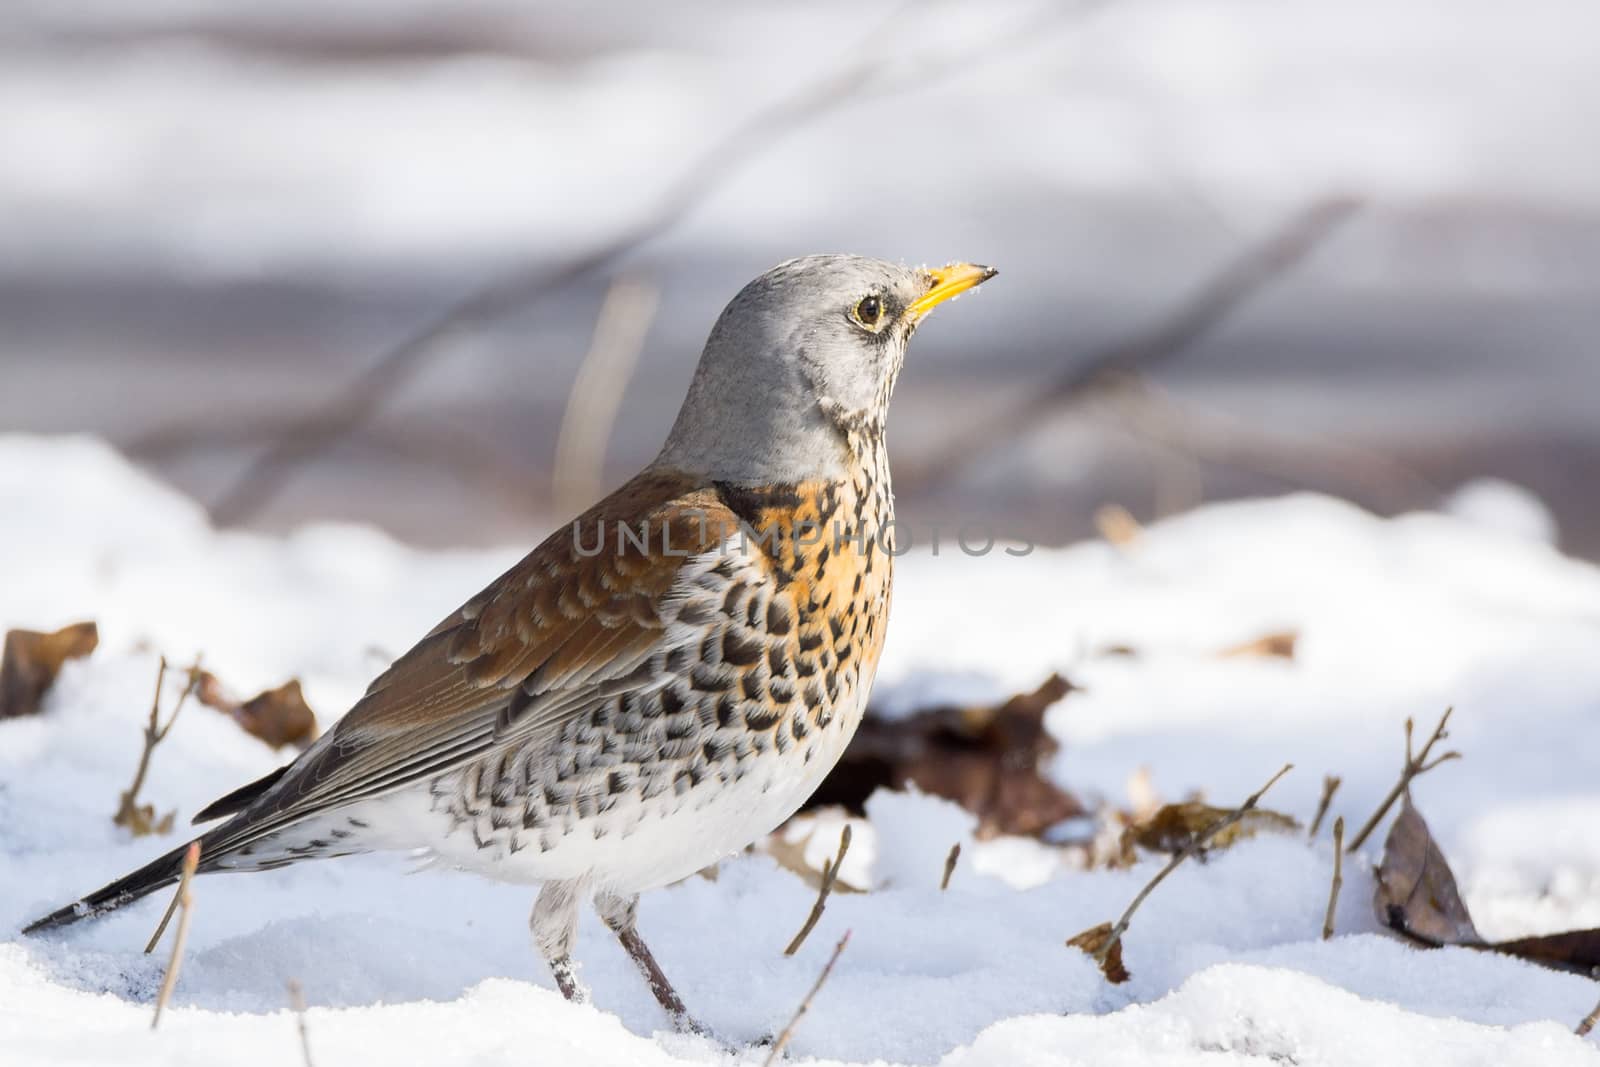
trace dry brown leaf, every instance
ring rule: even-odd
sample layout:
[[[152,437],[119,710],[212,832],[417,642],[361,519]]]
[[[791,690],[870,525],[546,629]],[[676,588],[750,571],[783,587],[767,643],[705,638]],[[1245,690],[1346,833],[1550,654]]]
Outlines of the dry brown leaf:
[[[1403,935],[1430,945],[1483,945],[1483,940],[1476,930],[1446,860],[1432,838],[1429,829],[1408,796],[1404,796],[1400,812],[1390,830],[1378,870],[1374,902],[1379,921]]]
[[[65,660],[89,655],[98,646],[98,631],[95,622],[84,622],[70,625],[52,633],[13,629],[5,635],[3,651],[0,655],[0,719],[35,714],[45,693],[54,681]]]
[[[318,733],[316,717],[305,701],[299,680],[293,679],[279,687],[265,691],[240,705],[234,712],[234,717],[246,731],[276,748],[291,744],[304,747],[314,741]]]
[[[1164,805],[1147,820],[1129,828],[1127,832],[1133,844],[1152,851],[1174,853],[1188,846],[1190,842],[1233,813],[1234,809],[1219,808],[1196,801]],[[1299,822],[1287,815],[1266,809],[1252,808],[1232,825],[1223,828],[1205,845],[1208,851],[1222,849],[1262,832],[1298,832],[1301,828]]]
[[[229,715],[246,731],[275,748],[291,744],[303,748],[315,740],[319,732],[315,714],[305,701],[299,680],[294,679],[274,689],[267,690],[248,700],[241,702],[232,698],[216,676],[207,671],[198,671],[195,694],[201,703]]]
[[[1454,876],[1425,822],[1406,796],[1387,838],[1383,859],[1378,869],[1374,903],[1379,921],[1414,942],[1428,947],[1459,946],[1505,954],[1554,969],[1592,975],[1600,965],[1600,929],[1579,930],[1487,943],[1480,936],[1458,891]]]
[[[807,809],[836,804],[859,814],[868,796],[878,788],[902,789],[909,786],[956,801],[980,817],[979,836],[1006,834],[1037,835],[1061,820],[1086,813],[1081,803],[1039,773],[1059,747],[1043,726],[1045,711],[1075,688],[1060,675],[1052,675],[1036,690],[992,706],[935,708],[891,721],[868,714],[843,757],[806,804]]]
[[[1109,922],[1103,922],[1069,939],[1065,944],[1082,951],[1093,959],[1097,959],[1111,937],[1113,924]],[[1119,984],[1128,981],[1131,976],[1123,964],[1120,938],[1099,966],[1109,982]]]
[[[1492,943],[1489,947],[1497,952],[1514,956],[1555,969],[1569,971],[1593,976],[1600,967],[1600,929],[1586,929],[1510,940]]]
[[[1249,641],[1226,648],[1217,655],[1223,658],[1252,657],[1273,657],[1291,660],[1295,658],[1299,634],[1296,630],[1269,633]]]

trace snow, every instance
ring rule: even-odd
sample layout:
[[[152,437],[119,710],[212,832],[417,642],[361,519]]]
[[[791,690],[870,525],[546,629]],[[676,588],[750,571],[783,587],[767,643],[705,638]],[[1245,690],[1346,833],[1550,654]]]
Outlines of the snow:
[[[149,1010],[166,957],[141,955],[163,899],[49,937],[21,939],[20,924],[147,859],[160,844],[127,838],[108,818],[131,775],[159,652],[180,664],[196,654],[240,695],[300,675],[311,703],[330,719],[390,656],[518,556],[520,551],[418,552],[369,529],[316,525],[282,538],[209,530],[199,509],[93,440],[0,437],[0,626],[47,628],[90,617],[101,623],[101,649],[65,668],[39,716],[0,722],[0,1064],[297,1064],[300,1059],[284,983],[303,984],[316,1063],[760,1064],[766,1051],[675,1035],[622,953],[591,914],[581,923],[579,950],[594,1006],[563,1002],[526,936],[529,893],[453,871],[410,872],[408,857],[364,857],[200,881],[187,959],[171,1011],[152,1035]],[[1448,703],[1456,707],[1450,744],[1467,755],[1416,783],[1415,797],[1453,863],[1479,925],[1490,937],[1600,924],[1600,852],[1591,829],[1600,806],[1600,571],[1506,525],[1431,513],[1381,519],[1329,498],[1300,496],[1212,506],[1150,526],[1132,543],[973,557],[921,548],[902,558],[880,692],[897,709],[1031,689],[1053,669],[1081,685],[1050,713],[1063,749],[1054,772],[1073,790],[1122,802],[1141,767],[1159,795],[1236,803],[1290,759],[1298,765],[1265,804],[1306,817],[1326,772],[1345,776],[1333,810],[1359,822],[1394,780],[1406,715],[1426,730]],[[1261,837],[1181,868],[1142,907],[1125,940],[1131,982],[1113,987],[1065,939],[1119,914],[1154,869],[1081,871],[1034,841],[974,841],[972,817],[936,797],[879,793],[858,821],[845,881],[872,891],[837,894],[796,958],[781,955],[815,897],[807,883],[758,851],[644,898],[640,927],[691,1007],[727,1042],[743,1046],[781,1028],[845,929],[853,938],[790,1047],[798,1061],[916,1064],[1461,1063],[1536,1065],[1600,1062],[1591,1044],[1570,1033],[1600,993],[1591,981],[1468,950],[1416,951],[1376,930],[1366,862],[1347,863],[1336,939],[1319,940],[1332,854],[1295,837]],[[185,822],[200,806],[282,759],[211,709],[193,704],[155,755],[143,798]],[[1219,658],[1220,649],[1281,629],[1299,633],[1296,659]],[[835,850],[841,820],[819,817],[804,848],[813,865]],[[945,856],[958,840],[963,854],[949,891],[937,888]]]

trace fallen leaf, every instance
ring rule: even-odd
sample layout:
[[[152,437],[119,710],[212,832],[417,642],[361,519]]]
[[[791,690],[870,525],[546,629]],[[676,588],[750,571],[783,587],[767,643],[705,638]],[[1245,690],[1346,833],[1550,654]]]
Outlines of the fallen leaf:
[[[267,690],[248,700],[242,702],[232,698],[216,676],[205,670],[196,674],[195,696],[203,704],[229,715],[246,731],[275,748],[291,744],[303,748],[315,740],[319,732],[315,714],[305,701],[299,680],[293,679],[281,686]]]
[[[1460,896],[1451,868],[1407,795],[1387,837],[1384,854],[1376,875],[1375,908],[1379,921],[1404,936],[1431,945],[1484,945]]]
[[[53,633],[11,629],[5,636],[3,651],[0,655],[0,719],[35,714],[39,709],[40,701],[55,679],[65,660],[89,655],[98,646],[98,631],[94,621],[70,625]]]
[[[1553,969],[1592,975],[1600,968],[1600,929],[1578,930],[1486,943],[1475,928],[1449,866],[1425,822],[1406,796],[1386,840],[1384,856],[1378,870],[1374,904],[1379,921],[1411,941],[1426,947],[1459,946],[1509,955]]]
[[[318,734],[316,717],[305,701],[299,680],[294,679],[277,688],[268,690],[240,705],[234,712],[234,717],[246,731],[276,748],[291,744],[304,747],[312,742]]]
[[[867,798],[878,788],[903,789],[912,784],[922,791],[956,801],[979,817],[979,837],[1001,834],[1038,835],[1061,820],[1086,813],[1079,801],[1040,774],[1059,748],[1042,723],[1047,709],[1074,689],[1069,681],[1054,674],[1037,689],[991,706],[935,708],[891,720],[868,714],[843,757],[804,806],[808,809],[836,804],[859,815]]]
[[[1129,828],[1128,832],[1132,843],[1149,850],[1166,853],[1175,853],[1187,847],[1196,838],[1233,813],[1235,809],[1218,808],[1197,801],[1165,805],[1144,821]],[[1222,849],[1262,832],[1299,832],[1300,824],[1290,816],[1269,809],[1252,808],[1234,823],[1215,834],[1205,845],[1207,851]]]
[[[1256,657],[1273,657],[1291,660],[1295,658],[1299,634],[1295,631],[1282,631],[1267,634],[1246,642],[1226,648],[1217,655],[1223,658]]]
[[[1511,955],[1552,968],[1594,976],[1600,969],[1600,929],[1586,929],[1510,940],[1492,943],[1489,947],[1497,952]]]
[[[1114,925],[1109,922],[1103,922],[1069,939],[1066,943],[1069,947],[1077,948],[1098,961],[1100,953],[1110,938]],[[1131,974],[1125,968],[1122,957],[1122,943],[1120,937],[1099,966],[1107,980],[1115,985],[1129,981]]]

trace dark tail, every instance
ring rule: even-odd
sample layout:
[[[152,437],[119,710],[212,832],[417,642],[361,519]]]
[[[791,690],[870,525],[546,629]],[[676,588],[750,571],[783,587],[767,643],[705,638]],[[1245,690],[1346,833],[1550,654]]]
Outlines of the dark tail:
[[[74,903],[59,909],[31,923],[22,930],[25,935],[72,924],[80,920],[99,916],[115,910],[179,881],[183,862],[189,843],[185,844]],[[203,860],[201,869],[206,869]]]

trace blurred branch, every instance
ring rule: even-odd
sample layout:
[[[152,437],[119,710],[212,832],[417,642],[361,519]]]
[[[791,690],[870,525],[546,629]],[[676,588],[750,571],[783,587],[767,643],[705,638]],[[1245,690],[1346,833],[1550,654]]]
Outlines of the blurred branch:
[[[1239,418],[1203,409],[1191,402],[1180,402],[1146,377],[1113,377],[1102,384],[1104,397],[1116,405],[1115,428],[1169,449],[1190,464],[1198,460],[1276,479],[1297,487],[1323,490],[1334,489],[1349,496],[1397,506],[1419,497],[1436,498],[1440,489],[1406,465],[1374,451],[1338,441],[1262,430]]]
[[[1202,283],[1184,301],[1154,327],[1078,359],[1060,379],[1030,391],[1028,399],[995,417],[951,435],[933,456],[924,458],[901,483],[908,489],[926,489],[956,479],[972,462],[1025,435],[1070,403],[1117,380],[1172,359],[1209,336],[1252,297],[1294,268],[1356,212],[1361,202],[1347,197],[1326,197],[1299,212]]]
[[[532,504],[542,499],[547,488],[540,479],[530,476],[526,463],[513,461],[475,433],[442,421],[410,417],[403,426],[374,422],[362,427],[360,443],[420,465],[440,468],[461,479]],[[183,424],[169,424],[129,440],[121,447],[129,456],[145,460],[160,460],[202,450],[256,445],[277,440],[300,424],[300,415],[275,413],[252,417]]]
[[[553,504],[558,515],[578,514],[598,497],[602,485],[606,450],[626,386],[629,382],[658,305],[659,291],[652,285],[624,277],[611,284],[599,312],[591,344],[573,382],[559,432],[553,471]]]
[[[554,264],[529,267],[467,295],[385,353],[319,409],[299,419],[219,494],[210,507],[212,521],[220,527],[245,522],[270,502],[299,468],[363,423],[451,339],[513,309],[522,308],[616,262],[645,243],[669,230],[760,152],[814,118],[868,95],[925,87],[942,76],[965,70],[988,54],[1033,41],[1054,22],[1099,10],[1102,1],[1072,7],[1052,0],[1004,32],[959,49],[914,55],[898,63],[883,41],[903,39],[906,24],[927,18],[927,3],[904,4],[853,51],[849,62],[751,116],[717,140],[668,185],[641,219],[578,254]]]

